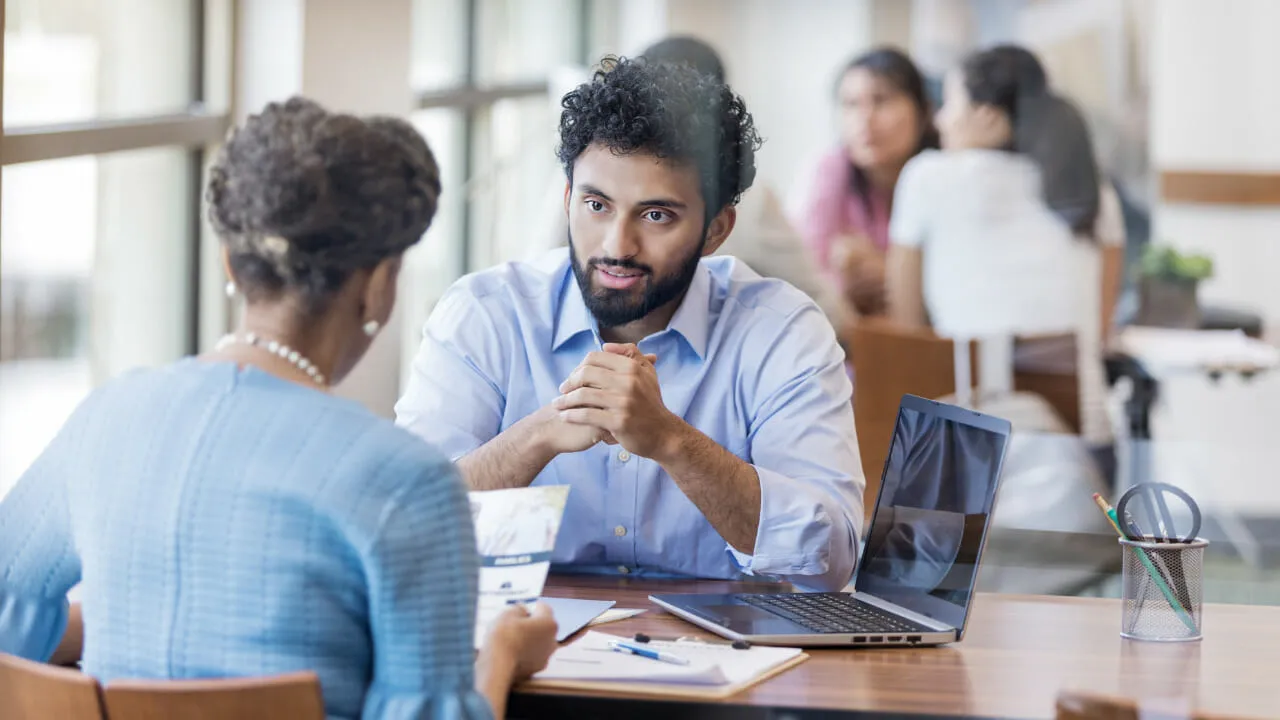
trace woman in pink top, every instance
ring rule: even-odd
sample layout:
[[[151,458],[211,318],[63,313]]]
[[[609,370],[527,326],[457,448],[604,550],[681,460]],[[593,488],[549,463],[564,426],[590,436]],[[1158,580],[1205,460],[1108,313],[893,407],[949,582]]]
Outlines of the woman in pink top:
[[[820,267],[835,281],[861,315],[880,315],[885,308],[884,255],[888,246],[888,227],[894,187],[905,163],[923,149],[939,146],[922,75],[912,61],[897,49],[881,48],[855,58],[845,67],[835,92],[839,105],[841,146],[822,158],[804,213],[796,222]]]

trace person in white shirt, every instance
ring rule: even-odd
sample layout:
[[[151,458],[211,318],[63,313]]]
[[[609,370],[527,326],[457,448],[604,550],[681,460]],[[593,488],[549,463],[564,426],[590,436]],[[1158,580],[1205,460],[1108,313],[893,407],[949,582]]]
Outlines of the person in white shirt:
[[[1008,364],[983,378],[1007,384],[979,397],[979,409],[1010,419],[1014,426],[995,523],[1000,526],[1077,532],[1106,531],[1105,522],[1088,503],[1091,492],[1105,492],[1104,472],[1088,447],[1110,440],[1101,352],[1102,300],[1098,238],[1107,230],[1100,205],[1116,209],[1099,184],[1082,116],[1069,102],[1027,81],[1024,62],[1006,47],[974,53],[944,79],[944,103],[936,117],[943,150],[922,153],[905,166],[895,192],[886,277],[890,319],[909,327],[932,327],[939,335],[960,339],[994,339],[1008,349],[1012,338],[1073,334],[1079,382],[1082,438],[1073,437],[1062,419],[1041,397],[1011,392],[1012,355],[993,355]],[[1048,577],[1044,586],[1005,588],[1048,593],[1070,587],[1080,578]]]
[[[1083,119],[1069,102],[1049,93],[1041,66],[1029,52],[1009,45],[973,54],[944,82],[944,104],[936,117],[945,151],[924,153],[906,166],[899,182],[891,225],[891,317],[910,326],[931,325],[942,334],[975,337],[990,333],[1041,334],[1068,332],[1076,334],[1081,390],[1081,434],[1092,448],[1109,446],[1113,439],[1106,412],[1101,353],[1118,284],[1119,248],[1125,242],[1118,201],[1110,184],[1100,183]]]
[[[1106,409],[1106,384],[1101,362],[1082,360],[1095,357],[1113,331],[1117,300],[1121,289],[1126,233],[1119,197],[1111,181],[1101,181],[1101,173],[1094,159],[1092,142],[1084,118],[1070,106],[1063,106],[1045,117],[1052,124],[1038,128],[1023,128],[1027,153],[1037,158],[1046,203],[1083,240],[1092,240],[1095,250],[1085,258],[1082,281],[1085,294],[1081,309],[1082,362],[1078,366],[1081,393],[1080,434],[1090,448],[1104,475],[1114,485],[1115,465],[1114,437]],[[1023,97],[1036,97],[1050,92],[1047,73],[1035,54],[1017,45],[999,45],[991,49],[1016,67],[1018,91]],[[1098,188],[1096,215],[1090,224],[1094,203],[1078,199],[1091,198],[1094,186]]]

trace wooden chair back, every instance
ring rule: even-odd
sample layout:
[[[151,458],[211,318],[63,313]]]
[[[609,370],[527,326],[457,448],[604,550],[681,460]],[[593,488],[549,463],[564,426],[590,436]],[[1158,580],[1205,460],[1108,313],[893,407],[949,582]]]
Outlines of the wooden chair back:
[[[850,352],[854,373],[854,410],[859,449],[866,482],[864,508],[869,521],[877,498],[901,399],[905,393],[928,398],[940,397],[955,392],[954,347],[950,340],[942,339],[927,330],[908,330],[887,322],[863,321],[853,330]],[[970,367],[977,367],[975,358]]]
[[[108,683],[104,692],[106,715],[110,720],[168,720],[172,718],[183,718],[187,720],[324,720],[325,713],[319,681],[315,673],[304,672],[261,678],[229,679],[187,681],[121,681]]]
[[[881,477],[902,396],[907,393],[927,398],[939,398],[956,392],[954,342],[925,329],[907,329],[885,321],[861,321],[851,335],[850,354],[854,371],[854,408],[860,454],[867,483],[864,505],[868,520],[878,497]],[[1079,384],[1074,361],[1074,338],[1070,336],[1019,339],[1015,345],[1014,389],[1038,394],[1043,397],[1076,433],[1080,427],[1080,407]],[[969,347],[973,382],[977,383],[978,357],[976,345]]]
[[[76,670],[39,663],[0,653],[0,718],[7,720],[45,720],[50,717],[65,720],[101,720],[103,716],[99,683],[95,679]]]

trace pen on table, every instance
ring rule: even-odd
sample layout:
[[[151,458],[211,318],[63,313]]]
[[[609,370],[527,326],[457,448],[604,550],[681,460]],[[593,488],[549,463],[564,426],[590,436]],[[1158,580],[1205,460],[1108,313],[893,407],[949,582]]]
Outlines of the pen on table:
[[[623,642],[615,642],[610,642],[610,648],[616,652],[621,652],[660,661],[678,665],[689,665],[690,661],[684,658],[668,653]]]
[[[736,640],[732,642],[716,640],[710,640],[684,636],[660,637],[651,636],[644,633],[636,633],[633,638],[636,643],[645,644],[655,640],[670,642],[680,642],[697,643],[701,645],[720,646],[725,646],[730,647],[736,650],[747,650],[751,649],[751,645],[748,641],[742,640]]]
[[[1193,620],[1165,581],[1164,577],[1154,565],[1148,555],[1140,549],[1135,548],[1138,557],[1181,621],[1193,632],[1197,629]],[[1098,494],[1094,492],[1093,497],[1095,502],[1108,518],[1118,535],[1122,538],[1131,540],[1121,528],[1115,509],[1111,507],[1109,503]]]

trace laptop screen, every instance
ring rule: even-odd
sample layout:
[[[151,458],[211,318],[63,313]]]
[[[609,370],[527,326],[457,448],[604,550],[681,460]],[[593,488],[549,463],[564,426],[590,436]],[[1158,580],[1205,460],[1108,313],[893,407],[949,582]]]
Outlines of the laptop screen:
[[[995,498],[1009,430],[1007,421],[913,396],[905,396],[900,408],[880,492],[855,579],[856,592],[872,594],[962,630],[974,587],[979,559]]]

